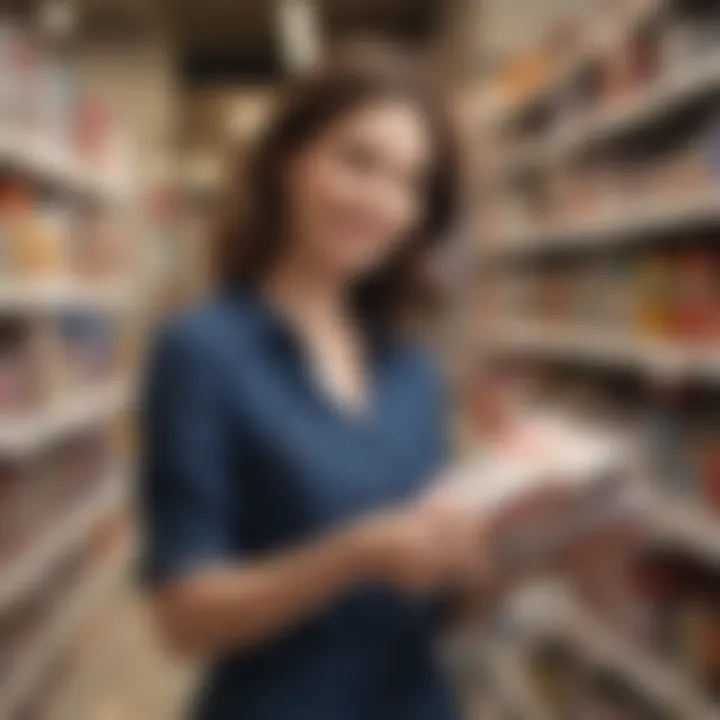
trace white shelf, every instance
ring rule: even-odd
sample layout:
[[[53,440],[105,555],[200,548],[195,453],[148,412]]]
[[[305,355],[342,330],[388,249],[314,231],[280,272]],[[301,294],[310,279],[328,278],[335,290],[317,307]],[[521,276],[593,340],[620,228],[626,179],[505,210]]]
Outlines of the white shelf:
[[[647,90],[635,94],[628,100],[602,109],[558,132],[556,137],[551,140],[547,155],[551,158],[573,152],[587,145],[609,137],[639,130],[665,118],[668,114],[710,94],[720,91],[720,54],[715,54],[687,67],[682,68],[651,85]]]
[[[131,295],[127,287],[118,283],[86,284],[76,281],[49,280],[7,281],[3,280],[0,283],[0,312],[40,312],[71,308],[86,308],[92,310],[122,310],[131,304]]]
[[[46,530],[38,541],[27,551],[22,553],[8,565],[0,565],[0,612],[19,602],[34,590],[52,568],[85,542],[88,537],[103,519],[115,509],[119,508],[126,494],[125,474],[118,472],[104,481],[102,486],[80,502],[60,520]]]
[[[654,197],[642,203],[628,203],[627,207],[608,207],[604,212],[579,220],[543,226],[539,225],[519,229],[505,234],[482,252],[491,259],[498,257],[560,249],[582,250],[591,246],[602,247],[612,247],[626,244],[635,238],[654,233],[667,233],[709,223],[720,223],[720,188],[711,188],[690,197],[678,200],[677,193],[667,197]]]
[[[99,387],[80,388],[71,396],[56,406],[21,418],[0,420],[0,457],[18,459],[29,456],[51,442],[77,430],[82,429],[118,413],[127,406],[131,398],[128,382],[115,381]]]
[[[707,511],[701,507],[681,499],[675,500],[668,498],[657,500],[653,510],[653,517],[655,530],[662,538],[687,548],[705,558],[712,563],[720,565],[720,517],[714,517]]]
[[[31,695],[33,691],[55,659],[72,640],[81,626],[100,608],[103,602],[120,582],[126,565],[125,558],[114,562],[99,562],[70,594],[60,607],[49,618],[46,625],[37,632],[29,644],[17,657],[9,677],[0,687],[0,718],[12,718],[17,710]]]
[[[711,709],[708,702],[677,672],[614,633],[578,603],[567,608],[566,618],[560,629],[568,639],[579,644],[592,659],[615,670],[641,690],[647,697],[656,701],[662,707],[672,707],[683,713],[682,717],[688,720],[709,720]]]
[[[551,715],[543,706],[530,681],[522,660],[519,654],[522,650],[514,647],[508,642],[494,642],[483,648],[483,665],[491,680],[493,689],[502,705],[509,710],[518,714],[527,720],[551,720]]]
[[[714,717],[710,702],[681,673],[643,649],[626,640],[580,602],[569,589],[561,586],[525,601],[522,623],[536,637],[556,637],[581,650],[590,661],[613,671],[630,683],[647,698],[661,707],[670,709],[684,720],[710,720]]]
[[[592,30],[579,45],[577,50],[569,55],[553,72],[546,83],[532,92],[526,97],[507,105],[499,111],[496,122],[507,123],[556,93],[577,77],[582,70],[609,53],[614,52],[620,42],[640,25],[662,10],[666,3],[666,0],[640,0],[628,12],[621,13],[607,21],[603,18],[592,18]],[[591,22],[589,18],[585,24],[587,28]]]
[[[127,192],[127,184],[118,177],[112,177],[108,174],[84,165],[77,161],[68,150],[60,147],[56,143],[21,132],[0,128],[0,161],[16,167],[21,170],[50,182],[56,183],[74,191],[110,200],[122,197]]]
[[[644,91],[634,94],[630,99],[592,111],[584,118],[570,121],[564,126],[551,133],[547,139],[529,143],[510,153],[506,162],[499,166],[497,172],[502,176],[516,172],[519,168],[548,165],[599,141],[642,129],[665,118],[671,113],[699,99],[720,91],[720,52],[672,73],[654,83]]]
[[[706,348],[647,340],[639,340],[628,337],[613,337],[582,329],[564,328],[528,323],[509,323],[503,330],[494,334],[489,341],[491,347],[501,351],[527,352],[553,358],[582,361],[601,366],[614,367],[626,367],[643,372],[654,377],[671,379],[689,377],[712,382],[720,382],[720,347]]]

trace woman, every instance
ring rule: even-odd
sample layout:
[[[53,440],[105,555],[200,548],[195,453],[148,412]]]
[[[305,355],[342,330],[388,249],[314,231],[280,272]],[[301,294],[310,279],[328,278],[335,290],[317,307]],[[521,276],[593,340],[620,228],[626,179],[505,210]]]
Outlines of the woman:
[[[453,140],[439,103],[402,58],[351,54],[338,58],[309,77],[295,81],[257,147],[244,180],[241,205],[225,233],[221,261],[225,292],[212,304],[174,321],[160,336],[151,361],[145,402],[143,491],[146,535],[145,570],[164,637],[175,649],[214,661],[194,716],[203,720],[446,720],[457,717],[432,651],[440,598],[462,583],[477,562],[479,527],[456,509],[440,506],[427,490],[443,466],[444,418],[439,380],[425,353],[408,338],[405,319],[421,302],[419,280],[426,257],[449,227],[456,199]]]

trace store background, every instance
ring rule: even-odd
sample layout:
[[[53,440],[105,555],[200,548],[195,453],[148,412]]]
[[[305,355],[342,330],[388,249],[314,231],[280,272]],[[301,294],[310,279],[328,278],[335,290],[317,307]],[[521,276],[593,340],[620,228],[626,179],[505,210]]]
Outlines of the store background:
[[[193,672],[160,655],[129,569],[132,552],[133,410],[143,349],[152,326],[168,314],[197,301],[208,291],[209,223],[218,204],[231,150],[253,140],[283,76],[312,63],[333,40],[368,33],[397,37],[423,50],[450,91],[464,141],[466,216],[445,264],[454,294],[438,338],[454,393],[459,453],[487,434],[497,393],[516,408],[551,407],[584,422],[619,426],[646,455],[652,503],[648,556],[653,565],[598,567],[594,558],[577,558],[591,571],[579,591],[546,584],[505,604],[480,632],[467,632],[449,647],[449,658],[473,718],[484,720],[711,720],[720,716],[720,110],[720,9],[714,0],[298,0],[18,0],[0,3],[0,720],[173,720],[192,684]]]

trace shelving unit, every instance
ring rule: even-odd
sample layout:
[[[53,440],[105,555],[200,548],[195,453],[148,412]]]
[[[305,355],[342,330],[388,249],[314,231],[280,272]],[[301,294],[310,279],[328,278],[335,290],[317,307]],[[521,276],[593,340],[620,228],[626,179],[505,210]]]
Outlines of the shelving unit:
[[[126,568],[127,559],[122,556],[109,563],[104,560],[91,569],[79,585],[75,588],[50,617],[46,625],[42,626],[17,658],[10,676],[0,686],[0,716],[10,718],[31,697],[34,687],[39,683],[54,661],[72,640],[77,632],[93,613],[98,612],[102,604],[119,584]]]
[[[0,626],[0,718],[16,720],[42,703],[43,687],[75,648],[76,640],[119,583],[127,567],[128,553],[107,547],[107,536],[125,509],[132,459],[122,421],[134,402],[132,363],[126,337],[133,331],[128,314],[142,298],[135,281],[130,226],[134,221],[129,167],[117,150],[122,136],[113,120],[68,79],[73,68],[32,33],[2,24],[0,28],[0,81],[14,111],[4,113],[0,134],[0,250],[4,258],[0,283]],[[24,57],[23,82],[17,82],[10,59]]]
[[[113,417],[129,406],[130,394],[127,383],[123,381],[115,381],[96,388],[88,388],[62,402],[57,403],[46,410],[35,413],[27,417],[0,421],[0,453],[5,458],[21,459],[39,451],[52,442],[79,431],[91,427],[109,417]]]
[[[665,236],[675,232],[720,225],[720,190],[712,188],[694,196],[680,199],[669,195],[665,197],[655,197],[641,204],[630,203],[626,206],[609,207],[601,213],[579,220],[547,227],[523,228],[511,231],[489,247],[480,251],[484,256],[493,259],[526,255],[561,250],[579,252],[593,248],[604,248],[609,249],[626,246],[650,235]]]
[[[501,353],[523,352],[549,359],[579,362],[602,368],[630,369],[642,373],[651,379],[693,379],[716,384],[720,382],[720,348],[686,345],[660,341],[622,336],[616,337],[603,335],[585,328],[568,328],[539,324],[508,323],[489,339],[490,349]]]
[[[132,306],[133,299],[130,288],[124,284],[119,283],[107,285],[65,280],[33,280],[31,281],[6,281],[0,287],[0,313],[24,312],[29,313],[47,313],[88,307],[104,311],[125,311]]]
[[[129,191],[127,178],[120,174],[113,175],[101,169],[90,167],[86,164],[78,161],[72,152],[62,147],[55,141],[49,141],[24,132],[14,131],[0,128],[0,161],[28,175],[71,191],[106,203],[118,203],[127,198]]]
[[[560,587],[534,598],[525,610],[524,625],[532,629],[529,642],[536,642],[544,638],[562,641],[580,650],[580,654],[593,665],[619,672],[638,690],[661,706],[670,709],[685,720],[712,720],[714,709],[694,685],[665,663],[648,652],[626,640],[580,603],[571,593]]]
[[[100,488],[75,504],[76,506],[55,524],[47,529],[39,540],[27,551],[19,555],[11,564],[0,571],[0,612],[20,602],[42,582],[52,568],[59,564],[60,559],[69,556],[86,542],[89,537],[109,514],[122,506],[127,491],[126,476],[120,475],[111,477],[104,481]]]
[[[627,435],[650,443],[639,431],[668,430],[650,447],[664,476],[650,478],[648,551],[683,558],[703,579],[700,588],[673,584],[680,605],[719,597],[720,507],[715,490],[720,478],[712,474],[712,448],[720,448],[720,425],[712,423],[712,398],[720,398],[720,177],[716,172],[720,101],[720,15],[713,3],[628,0],[595,9],[561,57],[553,56],[552,69],[537,86],[503,104],[494,85],[479,133],[491,159],[480,166],[472,204],[478,215],[472,249],[483,286],[482,303],[493,307],[492,316],[472,332],[484,367],[499,369],[499,385],[508,373],[520,373],[510,393],[515,402],[519,392],[570,410],[574,416],[625,422]],[[672,647],[678,657],[662,659],[623,636],[612,620],[592,613],[578,598],[565,593],[542,605],[523,627],[528,644],[544,637],[564,641],[593,667],[602,668],[649,702],[659,717],[683,720],[713,720],[720,712],[709,676],[720,678],[720,668],[708,669],[702,681],[687,674],[687,648]],[[517,638],[488,652],[488,664],[504,653],[522,659]],[[537,717],[536,709],[516,707],[517,690],[504,704],[511,716]],[[693,460],[673,466],[674,456]],[[715,626],[706,614],[708,637]]]

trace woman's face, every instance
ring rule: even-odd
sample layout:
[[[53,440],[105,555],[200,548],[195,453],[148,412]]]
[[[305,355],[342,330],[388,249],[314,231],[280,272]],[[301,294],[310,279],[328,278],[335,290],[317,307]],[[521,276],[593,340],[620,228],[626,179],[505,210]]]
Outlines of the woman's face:
[[[423,220],[425,189],[432,162],[432,142],[428,127],[419,111],[406,103],[386,101],[366,105],[350,112],[330,125],[292,162],[288,178],[288,222],[292,232],[293,251],[300,253],[316,269],[346,280],[353,280],[372,272],[396,253],[404,243],[409,242],[414,230]]]

